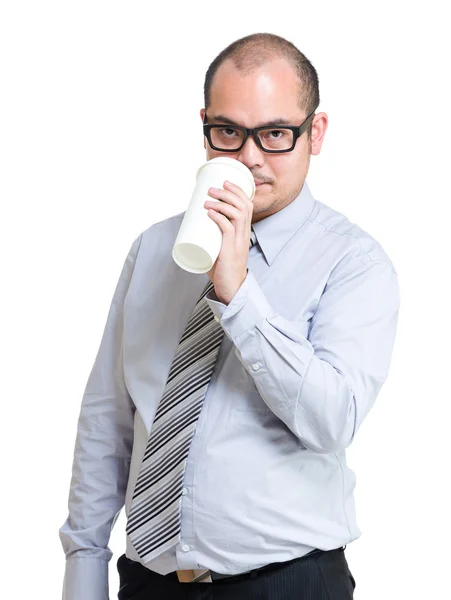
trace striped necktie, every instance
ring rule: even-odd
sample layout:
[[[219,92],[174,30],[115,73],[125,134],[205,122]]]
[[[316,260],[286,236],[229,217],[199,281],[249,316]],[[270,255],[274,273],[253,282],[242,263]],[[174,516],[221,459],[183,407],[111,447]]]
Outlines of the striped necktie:
[[[157,409],[134,490],[126,531],[134,547],[146,564],[181,541],[181,506],[185,468],[190,446],[223,338],[224,332],[204,298],[214,287],[211,280],[200,296],[180,341],[174,357],[163,394]],[[252,228],[249,249],[256,243],[256,237]]]

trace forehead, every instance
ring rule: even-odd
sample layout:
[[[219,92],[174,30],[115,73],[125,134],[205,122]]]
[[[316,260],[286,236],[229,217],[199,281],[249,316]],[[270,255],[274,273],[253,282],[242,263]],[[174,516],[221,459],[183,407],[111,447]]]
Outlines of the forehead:
[[[293,69],[285,59],[275,59],[249,72],[242,72],[236,68],[231,60],[226,60],[218,69],[212,82],[211,89],[211,98],[208,113],[222,114],[238,122],[242,122],[252,127],[255,123],[271,121],[275,117],[285,117],[289,120],[302,118],[302,112],[299,105],[300,82]]]

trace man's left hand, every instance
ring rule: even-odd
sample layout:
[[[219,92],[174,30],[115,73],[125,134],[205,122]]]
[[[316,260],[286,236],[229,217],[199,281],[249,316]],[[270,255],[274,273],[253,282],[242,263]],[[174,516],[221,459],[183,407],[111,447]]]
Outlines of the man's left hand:
[[[247,264],[253,209],[253,203],[240,187],[226,180],[224,184],[224,190],[213,188],[209,188],[209,193],[214,199],[223,200],[219,202],[211,201],[206,201],[204,205],[208,210],[208,214],[218,225],[221,229],[223,234],[221,250],[212,268],[208,273],[209,278],[213,282],[216,295],[224,304],[229,304],[247,276]]]

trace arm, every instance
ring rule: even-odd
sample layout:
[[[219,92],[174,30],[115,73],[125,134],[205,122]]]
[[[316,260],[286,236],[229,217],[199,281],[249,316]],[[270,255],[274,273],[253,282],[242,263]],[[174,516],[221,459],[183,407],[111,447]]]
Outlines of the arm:
[[[132,275],[141,240],[141,235],[134,242],[124,263],[113,297],[97,356],[88,380],[82,402],[77,429],[68,506],[69,516],[58,532],[66,557],[63,591],[63,600],[108,600],[108,564],[113,554],[108,546],[111,531],[124,504],[133,439],[134,408],[124,383],[121,352],[123,305]]]
[[[215,314],[221,318],[220,322],[226,333],[236,346],[236,355],[253,378],[260,395],[275,414],[281,419],[306,447],[319,453],[328,453],[341,450],[350,445],[360,425],[372,406],[388,374],[396,331],[399,306],[399,294],[397,276],[391,265],[385,262],[362,258],[356,267],[329,281],[319,301],[316,312],[309,323],[288,320],[275,312],[250,271],[229,305],[222,304],[213,292],[207,293],[206,300]]]

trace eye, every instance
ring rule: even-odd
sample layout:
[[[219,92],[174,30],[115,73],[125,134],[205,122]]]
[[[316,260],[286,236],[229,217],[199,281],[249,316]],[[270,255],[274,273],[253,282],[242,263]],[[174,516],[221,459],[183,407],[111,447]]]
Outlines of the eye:
[[[220,134],[224,135],[226,137],[233,137],[233,134],[236,134],[236,130],[232,128],[222,128],[218,130],[222,133]]]
[[[272,131],[268,132],[268,135],[274,139],[280,139],[285,133],[284,131],[280,130],[270,130]],[[280,135],[277,135],[278,134]]]

